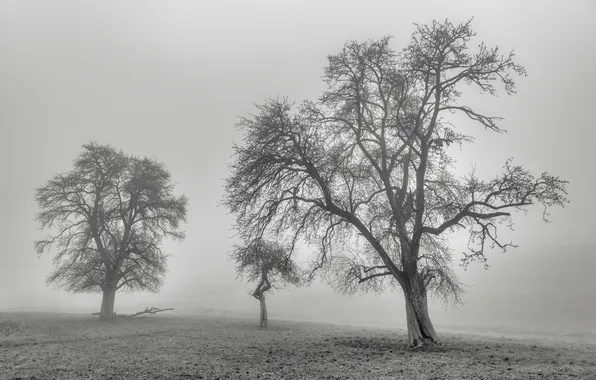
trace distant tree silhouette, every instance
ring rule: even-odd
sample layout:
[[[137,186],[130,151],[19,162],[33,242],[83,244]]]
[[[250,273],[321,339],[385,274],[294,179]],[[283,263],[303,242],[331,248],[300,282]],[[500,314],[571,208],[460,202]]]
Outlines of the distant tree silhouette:
[[[417,26],[410,42],[400,53],[390,49],[390,37],[364,43],[348,42],[340,53],[329,56],[323,75],[327,88],[316,102],[305,102],[296,109],[285,100],[270,100],[258,107],[258,112],[240,120],[237,127],[245,134],[242,143],[236,146],[223,202],[236,217],[236,227],[246,241],[259,241],[264,235],[289,236],[295,241],[302,238],[320,248],[310,268],[311,277],[320,269],[337,289],[345,292],[382,290],[389,286],[398,286],[404,291],[409,339],[411,346],[440,343],[428,313],[427,294],[459,303],[463,289],[451,269],[452,252],[449,242],[451,232],[466,228],[470,234],[469,251],[461,258],[464,265],[476,260],[485,262],[485,247],[495,246],[504,250],[514,245],[504,241],[496,234],[499,224],[512,225],[511,212],[537,204],[543,207],[546,221],[548,207],[566,204],[566,182],[545,172],[537,177],[510,160],[505,163],[500,174],[489,180],[479,178],[473,173],[459,179],[453,172],[454,161],[449,157],[449,146],[471,142],[472,138],[459,132],[444,116],[455,113],[463,114],[484,129],[501,133],[498,117],[488,116],[461,102],[465,85],[478,92],[496,95],[499,84],[508,95],[515,92],[514,75],[526,75],[525,69],[514,61],[513,52],[501,56],[498,49],[481,44],[474,50],[469,43],[475,35],[468,22],[456,25],[447,21]]]
[[[34,243],[39,255],[54,246],[56,250],[54,261],[56,268],[47,280],[48,284],[56,283],[72,292],[103,292],[100,314],[101,318],[111,318],[114,314],[115,292],[120,289],[158,291],[166,270],[166,256],[161,247],[162,240],[166,237],[183,240],[185,234],[179,230],[180,223],[186,221],[187,197],[174,197],[170,173],[163,164],[151,159],[128,156],[108,145],[99,145],[93,142],[83,146],[83,151],[74,162],[74,167],[70,172],[58,174],[44,185],[36,190],[36,200],[41,211],[36,216],[43,229],[50,229],[54,235]]]
[[[297,286],[301,284],[300,270],[284,248],[278,244],[270,242],[260,241],[255,241],[246,246],[236,246],[231,255],[232,259],[236,262],[236,268],[239,276],[245,276],[249,282],[258,282],[257,286],[251,295],[260,301],[260,327],[267,327],[267,309],[265,297],[265,293],[273,289],[279,289],[289,284]]]

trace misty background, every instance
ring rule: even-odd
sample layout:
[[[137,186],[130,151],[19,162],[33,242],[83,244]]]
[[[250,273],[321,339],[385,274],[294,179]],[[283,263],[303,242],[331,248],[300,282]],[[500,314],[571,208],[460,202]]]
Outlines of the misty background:
[[[292,101],[315,100],[324,86],[321,79],[327,56],[339,52],[346,41],[376,39],[392,34],[392,46],[399,51],[409,40],[416,24],[446,19],[458,24],[474,16],[472,27],[478,35],[473,44],[499,45],[503,53],[515,49],[517,61],[528,69],[529,77],[517,80],[518,95],[493,97],[464,91],[464,99],[486,113],[506,118],[500,125],[509,132],[498,135],[458,118],[456,126],[476,137],[476,143],[452,150],[462,174],[474,167],[481,178],[491,178],[510,156],[538,175],[544,170],[568,180],[570,205],[552,210],[551,223],[542,223],[540,207],[515,217],[515,231],[502,230],[501,234],[520,246],[507,252],[488,251],[490,270],[473,263],[466,271],[456,266],[460,279],[469,286],[464,307],[457,310],[432,301],[429,312],[440,333],[442,326],[570,333],[596,333],[596,239],[594,234],[596,141],[594,102],[596,51],[596,3],[592,1],[452,1],[254,1],[89,1],[1,1],[0,6],[0,227],[0,311],[21,307],[87,313],[99,311],[101,294],[71,294],[44,283],[52,268],[52,254],[36,255],[32,242],[45,236],[34,219],[37,211],[33,191],[59,172],[70,170],[83,144],[92,140],[121,149],[126,153],[154,157],[166,164],[177,184],[176,194],[184,193],[190,200],[186,241],[166,244],[169,270],[160,294],[117,292],[115,310],[128,313],[152,305],[190,312],[205,310],[258,317],[258,303],[246,294],[255,286],[237,278],[228,254],[234,241],[233,218],[220,203],[233,143],[241,140],[234,123],[268,97],[286,96]],[[401,292],[347,296],[336,294],[323,282],[307,288],[280,291],[269,297],[270,318],[320,319],[327,321],[405,328],[404,300]],[[465,234],[453,241],[455,252],[465,251],[466,239]],[[309,246],[300,247],[298,262],[307,257]]]

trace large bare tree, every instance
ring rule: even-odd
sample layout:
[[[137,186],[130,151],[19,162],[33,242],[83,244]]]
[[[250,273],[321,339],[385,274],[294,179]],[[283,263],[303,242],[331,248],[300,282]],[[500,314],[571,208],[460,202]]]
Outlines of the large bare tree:
[[[301,284],[301,271],[289,254],[289,250],[276,243],[258,240],[243,246],[236,246],[232,252],[231,257],[236,263],[236,269],[239,276],[244,275],[248,281],[257,282],[257,286],[251,295],[260,302],[260,327],[267,328],[267,310],[265,294],[273,289],[279,289],[289,284],[297,286]]]
[[[164,238],[184,239],[184,233],[179,230],[180,223],[186,221],[187,199],[184,195],[177,197],[173,194],[174,186],[169,172],[163,164],[153,159],[128,156],[108,145],[90,143],[83,146],[83,151],[74,162],[74,168],[66,173],[61,173],[36,190],[36,200],[41,210],[36,217],[42,227],[52,230],[52,235],[35,243],[38,255],[54,246],[56,251],[54,261],[56,268],[48,279],[48,283],[56,283],[73,292],[103,292],[100,314],[101,319],[113,317],[116,290],[139,290],[158,291],[166,270],[166,255],[161,246]]]
[[[484,254],[489,245],[505,249],[513,244],[501,240],[496,230],[502,225],[511,227],[513,212],[535,205],[543,206],[546,221],[548,207],[566,204],[566,182],[547,173],[535,176],[509,159],[503,166],[500,174],[491,179],[478,178],[473,172],[461,178],[454,174],[455,163],[449,156],[450,146],[472,142],[471,137],[461,133],[448,117],[455,113],[463,114],[483,129],[498,133],[503,131],[499,125],[500,118],[486,115],[463,102],[462,91],[469,88],[477,92],[496,95],[500,87],[507,95],[515,92],[514,76],[526,74],[525,69],[514,61],[513,52],[502,55],[497,48],[491,48],[482,43],[474,47],[469,43],[475,35],[468,22],[456,25],[446,20],[428,25],[417,25],[410,43],[398,53],[390,47],[390,38],[364,42],[348,42],[340,53],[329,56],[324,72],[326,89],[317,102],[304,102],[298,109],[284,100],[270,100],[259,106],[257,113],[241,119],[237,125],[244,135],[243,143],[236,145],[224,201],[236,218],[236,227],[246,241],[258,240],[267,235],[290,235],[295,243],[300,237],[319,247],[312,260],[311,273],[321,268],[337,288],[350,293],[358,289],[382,291],[387,285],[400,286],[405,296],[408,333],[411,346],[440,343],[428,313],[427,298],[428,294],[459,302],[462,289],[451,268],[452,256],[449,237],[458,230],[468,230],[470,237],[468,251],[461,257],[464,264],[477,260],[485,262]]]

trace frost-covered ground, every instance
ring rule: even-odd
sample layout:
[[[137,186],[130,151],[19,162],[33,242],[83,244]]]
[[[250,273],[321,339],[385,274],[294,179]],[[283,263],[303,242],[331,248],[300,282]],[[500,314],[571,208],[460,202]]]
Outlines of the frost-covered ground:
[[[596,379],[596,345],[569,341],[505,338],[445,333],[441,334],[445,345],[428,350],[411,350],[407,347],[405,332],[398,330],[345,326],[306,322],[270,320],[268,330],[259,329],[255,319],[207,316],[180,316],[175,313],[102,322],[88,315],[11,313],[3,315],[20,326],[4,335],[0,330],[0,378],[5,379],[515,379]]]

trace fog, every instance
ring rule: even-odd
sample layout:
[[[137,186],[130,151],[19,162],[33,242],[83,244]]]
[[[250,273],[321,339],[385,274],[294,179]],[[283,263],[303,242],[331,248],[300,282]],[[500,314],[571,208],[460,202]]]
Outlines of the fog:
[[[518,80],[518,95],[493,97],[467,93],[468,99],[488,113],[506,118],[500,125],[509,132],[500,136],[458,120],[477,140],[454,153],[463,172],[475,165],[479,177],[491,177],[510,156],[538,174],[546,170],[569,181],[569,206],[551,211],[551,223],[542,223],[540,208],[515,216],[515,230],[502,233],[520,246],[505,253],[490,250],[488,271],[478,264],[457,271],[468,286],[464,307],[457,309],[432,301],[431,317],[438,326],[499,327],[515,330],[596,331],[596,257],[594,236],[596,140],[594,106],[596,47],[596,3],[587,0],[573,2],[517,1],[410,1],[211,1],[45,1],[3,1],[0,6],[0,140],[1,198],[0,311],[21,307],[84,312],[99,311],[101,294],[72,294],[44,283],[52,268],[52,254],[36,255],[32,242],[46,236],[35,221],[34,190],[59,172],[69,170],[82,145],[92,140],[120,148],[127,153],[155,157],[167,165],[177,186],[175,191],[189,196],[190,204],[185,242],[165,244],[170,256],[165,284],[159,293],[116,294],[116,311],[129,312],[151,304],[183,311],[213,310],[257,316],[259,304],[247,294],[253,285],[236,278],[233,264],[226,258],[233,243],[232,217],[219,205],[233,142],[241,139],[234,123],[267,97],[287,96],[291,100],[316,99],[322,88],[321,78],[327,55],[338,53],[347,40],[364,40],[393,34],[392,46],[398,50],[407,43],[416,23],[427,23],[435,19],[462,22],[473,16],[477,40],[516,52],[517,61],[525,66],[530,76]],[[315,283],[309,288],[282,290],[269,297],[269,318],[316,319],[357,324],[375,324],[405,328],[404,300],[400,292],[347,296],[336,294],[326,283]],[[465,236],[452,242],[457,252],[465,250]],[[306,257],[309,249],[306,245],[298,252],[298,259]]]

